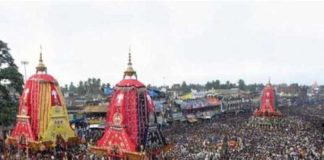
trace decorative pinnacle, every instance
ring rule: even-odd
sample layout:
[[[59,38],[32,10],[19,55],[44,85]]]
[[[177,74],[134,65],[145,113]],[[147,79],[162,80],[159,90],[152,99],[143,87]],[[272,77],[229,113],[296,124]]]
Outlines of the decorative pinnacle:
[[[36,68],[36,73],[39,72],[46,72],[47,71],[47,67],[43,64],[42,53],[42,46],[40,46],[40,52],[39,63],[37,67]]]
[[[129,55],[128,60],[128,65],[132,65],[131,58],[131,48],[129,48],[129,53],[128,57]]]
[[[269,75],[268,80],[267,86],[271,86],[271,77]]]
[[[129,48],[128,66],[126,70],[125,72],[124,70],[124,79],[127,75],[128,76],[130,77],[135,76],[136,80],[137,79],[137,75],[135,70],[133,69],[131,59],[131,49]]]
[[[40,44],[40,55],[39,62],[42,63],[43,62],[42,55],[42,46]]]

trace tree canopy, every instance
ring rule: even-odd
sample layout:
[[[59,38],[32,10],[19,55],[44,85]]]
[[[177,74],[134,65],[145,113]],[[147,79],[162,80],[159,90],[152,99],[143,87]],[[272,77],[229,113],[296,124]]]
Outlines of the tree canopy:
[[[18,104],[19,97],[23,89],[23,83],[24,83],[22,74],[20,73],[19,73],[17,65],[14,62],[14,60],[9,51],[10,51],[6,43],[0,40],[0,110],[1,108],[0,117],[0,125],[8,126],[8,125],[12,124],[16,117],[16,115]]]
[[[238,84],[238,88],[242,90],[246,90],[246,85],[243,79],[239,79]]]
[[[108,83],[102,83],[101,79],[99,78],[87,78],[89,79],[82,81],[81,79],[77,85],[75,85],[72,81],[69,85],[65,85],[65,87],[62,87],[62,90],[65,94],[66,92],[75,93],[80,96],[92,97],[93,98],[103,94],[103,89],[106,87],[110,88],[112,86]]]

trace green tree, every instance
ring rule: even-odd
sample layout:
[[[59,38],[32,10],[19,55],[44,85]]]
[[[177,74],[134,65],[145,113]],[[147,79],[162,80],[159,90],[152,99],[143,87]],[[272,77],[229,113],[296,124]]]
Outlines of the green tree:
[[[189,84],[189,88],[199,91],[203,90],[204,88],[204,86],[199,84]]]
[[[76,92],[76,88],[73,82],[70,82],[69,88],[69,92],[71,92],[75,93]]]
[[[221,87],[220,80],[216,80],[211,82],[208,81],[205,86],[205,89],[209,90],[213,88],[216,89],[220,89]]]
[[[94,94],[99,95],[97,94],[101,94],[100,93],[101,79],[99,78],[98,77],[95,81],[94,90]]]
[[[77,93],[80,95],[84,95],[86,91],[84,85],[83,81],[79,81],[79,84],[77,88]]]
[[[214,83],[214,88],[216,89],[220,89],[220,80],[216,80]]]
[[[226,81],[226,89],[230,89],[231,88],[231,84],[230,81]]]
[[[14,62],[14,60],[9,52],[10,49],[8,47],[6,43],[0,40],[0,111],[1,109],[0,116],[0,126],[7,126],[13,123],[16,117],[16,113],[17,109],[19,103],[18,102],[19,97],[23,89],[23,83],[24,83],[22,74],[18,72],[18,68]]]
[[[205,89],[208,90],[212,89],[213,88],[212,83],[208,81],[205,85]]]
[[[246,90],[246,85],[243,79],[239,79],[238,84],[238,88],[241,90]]]
[[[185,81],[183,81],[181,85],[181,91],[184,93],[190,92],[191,89],[189,87]]]
[[[65,93],[69,92],[68,91],[68,85],[66,83],[64,87],[60,87],[62,88],[62,92]]]

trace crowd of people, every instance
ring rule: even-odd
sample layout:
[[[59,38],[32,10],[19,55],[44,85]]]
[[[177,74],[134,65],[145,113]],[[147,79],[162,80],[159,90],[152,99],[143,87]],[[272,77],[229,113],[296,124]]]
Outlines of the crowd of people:
[[[251,112],[247,112],[236,114],[219,114],[209,120],[201,120],[195,123],[175,122],[162,130],[168,144],[171,144],[170,149],[161,153],[157,159],[170,160],[177,159],[196,160],[239,159],[260,159],[265,160],[269,159],[273,160],[292,159],[304,159],[317,160],[324,159],[324,129],[323,125],[324,117],[324,106],[320,105],[318,106],[284,107],[280,109],[283,114],[280,127],[271,129],[251,125]],[[66,157],[66,159],[103,160],[108,157],[98,156],[89,151],[89,145],[94,145],[97,140],[102,136],[104,130],[96,129],[90,129],[86,127],[76,127],[75,131],[81,138],[82,144],[68,146],[64,152],[59,146],[51,150],[44,150],[40,152],[35,152],[29,151],[29,159],[62,159],[59,157]],[[20,159],[25,156],[26,151],[22,150],[18,151],[13,149],[10,159]],[[1,156],[0,159],[5,159]]]
[[[93,144],[99,140],[102,136],[104,132],[104,129],[100,128],[95,128],[83,127],[85,128],[81,127],[77,127],[75,130],[76,134],[81,138],[81,141],[88,143]]]
[[[160,159],[189,159],[196,160],[200,159],[204,160],[223,159],[279,159],[324,159],[324,137],[322,124],[324,119],[324,106],[309,106],[311,107],[283,108],[282,113],[287,116],[283,116],[282,127],[274,129],[265,128],[249,125],[251,114],[239,114],[235,116],[229,115],[224,115],[215,118],[209,121],[201,121],[195,124],[177,123],[164,130],[164,135],[166,136],[167,142],[174,145],[173,149],[161,154]]]
[[[62,147],[59,145],[57,145],[53,148],[47,148],[43,150],[35,150],[23,148],[17,149],[17,147],[10,145],[7,147],[7,151],[6,154],[1,154],[0,159],[1,160],[108,160],[107,156],[101,155],[97,155],[89,151],[89,147],[87,143],[75,143],[77,144],[72,144]]]

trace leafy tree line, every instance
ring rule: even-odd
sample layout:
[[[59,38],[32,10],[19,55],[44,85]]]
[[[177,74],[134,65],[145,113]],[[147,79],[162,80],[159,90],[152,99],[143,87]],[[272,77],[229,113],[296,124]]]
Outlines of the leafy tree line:
[[[209,82],[209,81],[205,84],[205,88],[206,90],[213,89],[213,88],[216,89],[227,89],[236,88],[237,86],[237,84],[236,83],[232,83],[229,81],[224,82],[226,83],[221,83],[220,80],[217,80],[213,81]],[[243,85],[245,85],[243,79],[242,82],[243,80]]]
[[[100,78],[88,78],[87,80],[83,81],[79,81],[78,85],[77,86],[72,82],[68,85],[66,84],[62,89],[62,90],[65,94],[67,92],[71,93],[75,93],[79,95],[89,96],[94,95],[98,95],[102,94],[103,88],[106,87],[110,87],[110,84],[108,83],[102,83]]]
[[[223,82],[223,83],[219,80],[208,81],[205,85],[199,84],[191,84],[193,83],[187,84],[186,80],[185,82],[184,80],[181,84],[177,83],[170,86],[163,86],[165,87],[181,94],[184,94],[189,92],[193,89],[198,91],[214,89],[225,89],[238,88],[241,90],[245,91],[249,91],[253,93],[255,93],[259,92],[264,88],[265,84],[260,83],[246,84],[244,80],[240,79],[235,83],[228,81]],[[101,82],[100,78],[89,78],[88,80],[84,81],[80,81],[78,85],[76,87],[71,81],[70,85],[64,85],[66,86],[62,88],[63,92],[69,92],[76,93],[79,95],[90,95],[88,96],[102,94],[103,90],[103,88],[107,86],[111,87],[109,83],[101,83]],[[299,90],[299,86],[297,83],[293,83],[289,85],[278,85],[278,91],[281,91],[281,88],[284,87],[289,89],[289,91],[293,91],[297,92]],[[161,88],[158,86],[152,86],[149,84],[146,86],[149,88]]]
[[[190,90],[192,89],[200,91],[203,90],[208,90],[213,88],[216,89],[229,89],[238,87],[239,88],[243,90],[252,89],[257,87],[257,85],[245,85],[245,84],[244,80],[240,79],[238,82],[238,84],[227,81],[224,83],[222,83],[218,80],[209,82],[209,80],[205,85],[199,84],[188,84],[184,81],[180,84],[173,84],[171,87],[167,86],[167,88],[169,88],[178,92],[185,93],[192,91]],[[67,84],[61,89],[64,93],[68,92],[72,93],[76,93],[79,95],[97,95],[102,93],[102,89],[105,87],[111,87],[109,83],[101,83],[101,79],[99,78],[88,78],[88,80],[84,81],[79,81],[79,84],[76,86],[72,81],[68,86]],[[154,86],[148,85],[146,86],[149,88]]]
[[[243,79],[239,79],[237,83],[233,83],[229,81],[226,81],[223,83],[219,80],[208,81],[205,85],[199,84],[188,84],[184,81],[180,84],[173,84],[171,87],[171,89],[176,91],[179,92],[186,93],[191,91],[191,89],[197,90],[198,91],[214,89],[225,89],[238,88],[241,90],[255,92],[262,89],[264,86],[262,83],[258,84],[254,83],[255,84],[249,84],[247,85]]]
[[[0,126],[7,126],[11,124],[15,121],[18,105],[19,98],[21,93],[23,89],[23,85],[24,83],[22,74],[18,72],[18,68],[14,61],[14,59],[9,52],[10,50],[7,44],[7,43],[4,42],[0,40],[0,111],[1,109],[0,116]]]

